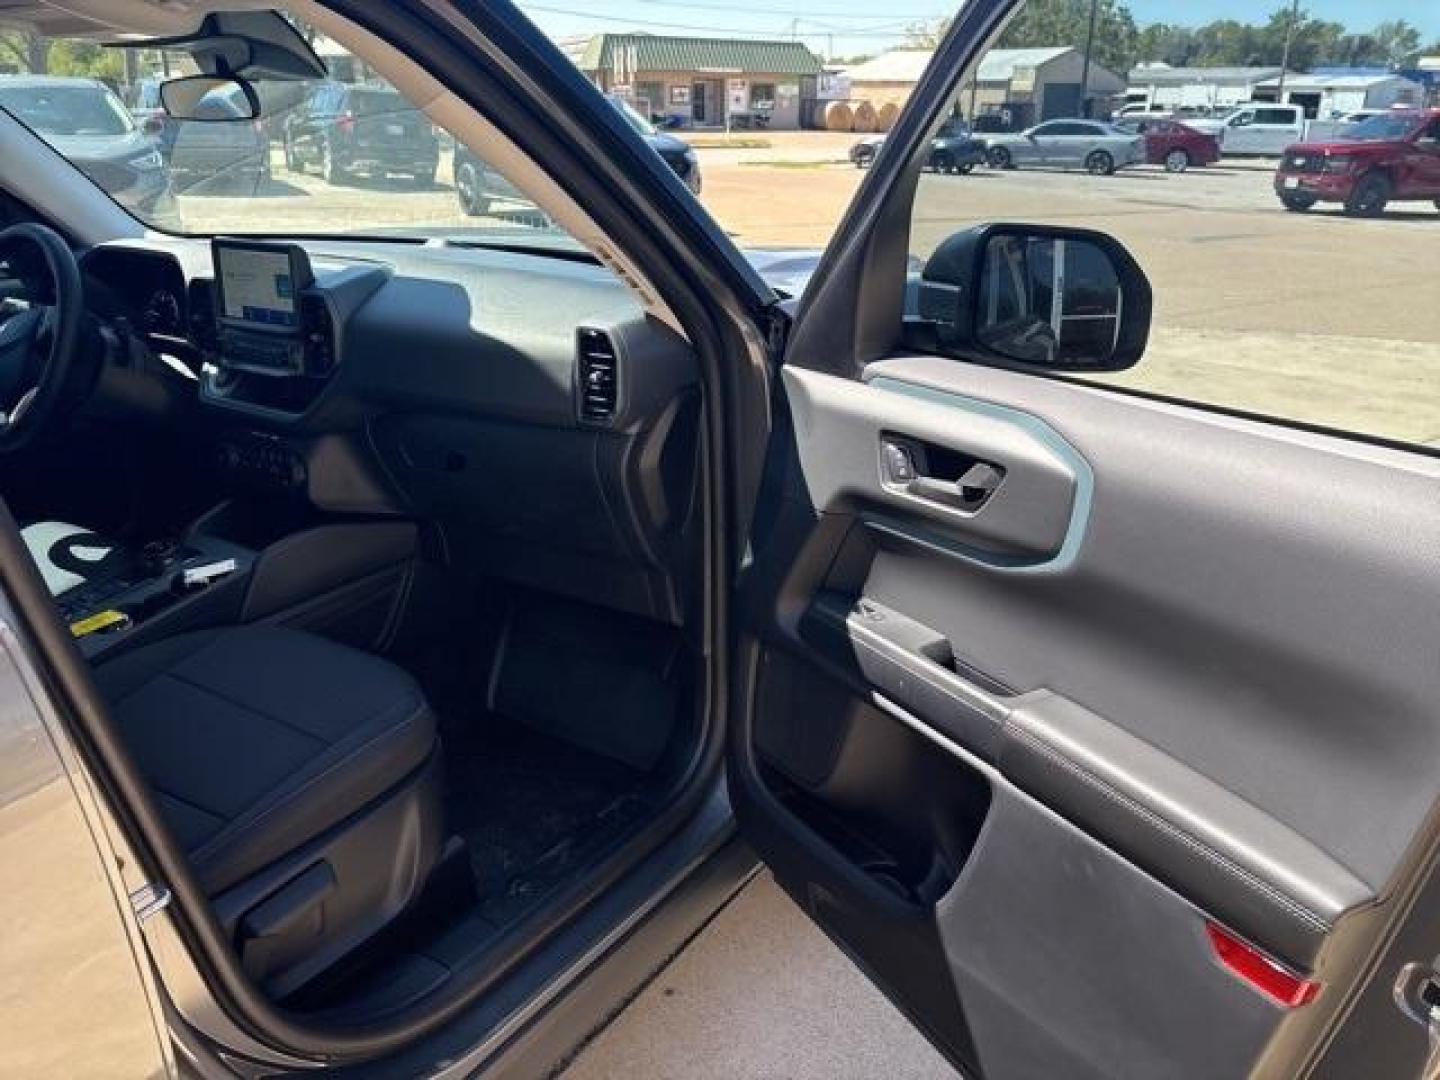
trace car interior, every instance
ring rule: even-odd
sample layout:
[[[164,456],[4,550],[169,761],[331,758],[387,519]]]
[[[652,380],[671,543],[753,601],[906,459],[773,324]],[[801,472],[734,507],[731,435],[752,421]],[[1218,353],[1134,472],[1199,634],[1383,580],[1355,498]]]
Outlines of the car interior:
[[[385,1028],[386,1054],[412,1035],[396,1019],[450,1020],[434,1002],[476,986],[645,855],[681,800],[725,770],[734,819],[779,883],[951,1060],[987,1077],[1296,1075],[1295,1062],[1374,1060],[1356,1034],[1402,1026],[1394,1059],[1424,1045],[1424,1030],[1394,1008],[1388,979],[1417,900],[1440,889],[1440,725],[1435,722],[1436,459],[1407,447],[1099,386],[1086,376],[1128,369],[1145,353],[1154,297],[1143,270],[1118,241],[1087,229],[1017,224],[956,226],[919,261],[904,247],[917,187],[931,136],[977,43],[998,37],[1005,4],[966,4],[888,143],[913,149],[877,155],[773,370],[761,335],[714,363],[731,338],[667,307],[705,277],[657,290],[599,226],[536,161],[410,59],[314,4],[304,10],[474,151],[481,147],[580,247],[410,239],[108,234],[97,193],[1,116],[0,433],[4,501],[117,735],[244,974],[280,1010],[328,1038]],[[680,180],[633,134],[589,155],[553,139],[551,153],[601,163],[598,188],[632,165],[679,200]],[[212,15],[183,44],[211,56],[242,27]],[[318,78],[314,55],[297,46],[264,61]]]
[[[393,243],[304,243],[151,236],[103,243],[80,252],[14,202],[0,245],[6,319],[0,337],[6,396],[4,497],[62,621],[70,627],[126,745],[248,974],[277,1005],[349,1026],[377,1021],[436,992],[469,962],[494,952],[655,818],[684,784],[703,742],[707,680],[699,640],[704,514],[699,371],[685,339],[647,312],[623,280],[592,257]]]
[[[313,1009],[387,1009],[425,993],[644,823],[686,773],[700,739],[694,623],[698,553],[699,380],[684,340],[648,318],[611,273],[586,261],[416,248],[216,243],[112,243],[88,251],[49,311],[57,323],[91,322],[106,381],[92,372],[89,408],[58,440],[41,439],[14,452],[5,495],[62,617],[73,629],[127,743],[250,972],[275,998]],[[69,257],[56,237],[25,225],[0,237],[0,254],[46,296],[44,260]],[[296,282],[292,303],[269,285],[279,276]],[[36,410],[9,426],[12,439],[42,415]],[[138,432],[129,402],[144,400]]]

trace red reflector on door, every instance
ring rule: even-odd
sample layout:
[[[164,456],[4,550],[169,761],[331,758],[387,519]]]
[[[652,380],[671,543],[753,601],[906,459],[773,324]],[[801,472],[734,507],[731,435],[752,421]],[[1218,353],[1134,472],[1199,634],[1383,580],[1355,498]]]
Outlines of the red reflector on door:
[[[1282,1005],[1293,1008],[1305,1005],[1314,999],[1319,991],[1321,984],[1298,976],[1217,924],[1207,921],[1206,926],[1207,933],[1218,957],[1226,968]]]

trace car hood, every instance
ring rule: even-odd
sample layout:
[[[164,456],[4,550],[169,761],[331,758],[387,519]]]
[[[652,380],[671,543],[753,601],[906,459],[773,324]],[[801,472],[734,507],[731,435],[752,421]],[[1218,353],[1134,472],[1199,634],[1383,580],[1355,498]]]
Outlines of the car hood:
[[[1287,147],[1285,152],[1317,155],[1330,154],[1339,154],[1354,155],[1358,153],[1381,155],[1405,149],[1407,145],[1404,141],[1378,141],[1334,139],[1334,140],[1297,143]]]
[[[823,248],[742,248],[740,252],[770,287],[785,296],[797,298],[803,294],[818,266],[824,253]],[[906,259],[909,273],[917,274],[923,269],[924,261],[912,254]]]
[[[101,136],[73,136],[40,132],[41,137],[62,155],[77,165],[87,162],[106,162],[124,160],[153,148],[152,140],[137,129],[121,135]]]
[[[683,154],[690,149],[689,144],[683,140],[665,133],[658,132],[645,138],[647,143],[658,153],[664,156]]]
[[[742,248],[742,254],[771,288],[787,296],[798,297],[803,293],[823,254],[823,249],[789,248]]]

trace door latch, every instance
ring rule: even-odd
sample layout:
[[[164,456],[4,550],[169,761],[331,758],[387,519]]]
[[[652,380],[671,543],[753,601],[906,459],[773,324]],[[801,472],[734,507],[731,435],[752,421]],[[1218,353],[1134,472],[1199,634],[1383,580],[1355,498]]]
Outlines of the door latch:
[[[132,910],[142,925],[170,905],[173,896],[167,886],[161,883],[147,882],[128,895]]]
[[[1004,477],[1004,469],[988,462],[912,440],[887,437],[881,441],[881,464],[882,478],[886,486],[924,500],[973,514],[983,507],[999,487]]]
[[[1401,969],[1393,988],[1394,1001],[1404,1015],[1427,1029],[1429,1047],[1426,1066],[1421,1075],[1427,1079],[1440,1076],[1440,974],[1434,963],[1412,962]]]

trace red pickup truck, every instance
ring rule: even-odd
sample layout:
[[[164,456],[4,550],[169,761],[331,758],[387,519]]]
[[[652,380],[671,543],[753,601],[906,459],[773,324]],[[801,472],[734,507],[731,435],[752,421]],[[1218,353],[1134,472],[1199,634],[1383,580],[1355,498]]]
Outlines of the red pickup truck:
[[[1302,213],[1322,201],[1343,203],[1347,215],[1372,217],[1381,214],[1389,202],[1430,200],[1440,209],[1440,109],[1405,109],[1375,115],[1350,127],[1336,141],[1294,144],[1286,149],[1274,180],[1275,191],[1285,208]]]

